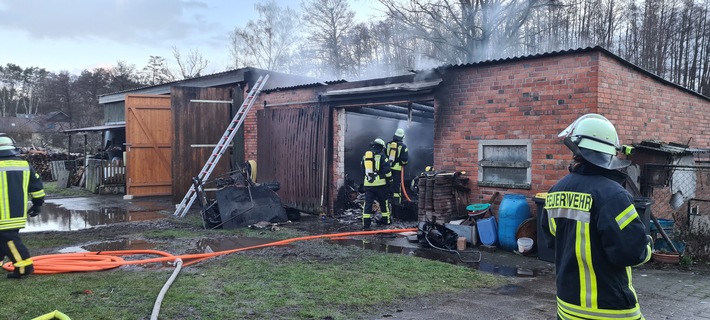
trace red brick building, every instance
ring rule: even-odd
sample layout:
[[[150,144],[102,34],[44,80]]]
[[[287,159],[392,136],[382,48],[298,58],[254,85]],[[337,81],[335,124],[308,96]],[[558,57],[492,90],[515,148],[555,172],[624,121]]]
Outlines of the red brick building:
[[[710,98],[666,81],[599,47],[595,47],[461,65],[447,66],[403,76],[354,82],[322,83],[270,90],[262,93],[245,125],[245,158],[258,160],[260,176],[282,180],[281,195],[309,204],[303,207],[331,212],[339,188],[344,182],[348,154],[357,146],[347,146],[349,122],[353,115],[367,115],[371,121],[362,131],[374,131],[368,138],[377,136],[388,139],[401,122],[379,126],[380,121],[405,118],[408,124],[422,124],[420,132],[430,133],[432,164],[439,170],[466,171],[471,179],[470,203],[486,200],[494,192],[524,194],[529,197],[546,190],[566,174],[571,154],[556,135],[583,113],[599,113],[609,118],[616,126],[623,144],[631,144],[651,139],[670,142],[691,142],[694,148],[707,148],[710,143],[708,135],[710,128]],[[416,135],[408,133],[405,143],[414,144]],[[311,188],[298,192],[297,188]]]

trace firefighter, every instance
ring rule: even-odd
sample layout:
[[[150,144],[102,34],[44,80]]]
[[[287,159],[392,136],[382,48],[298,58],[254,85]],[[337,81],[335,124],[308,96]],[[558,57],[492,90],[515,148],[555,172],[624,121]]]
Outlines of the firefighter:
[[[7,274],[7,278],[19,279],[33,273],[34,267],[28,250],[19,237],[19,229],[25,228],[27,216],[33,217],[39,214],[44,201],[45,194],[42,183],[38,175],[26,160],[18,158],[14,140],[7,135],[0,135],[0,187],[0,236],[0,260],[6,256],[12,261],[14,268],[13,272]],[[33,204],[28,212],[27,208],[29,194]]]
[[[560,134],[566,145],[573,153],[574,164],[570,166],[570,173],[555,184],[548,192],[542,216],[543,231],[548,247],[555,248],[556,281],[557,287],[557,319],[643,319],[636,294],[632,285],[632,267],[649,261],[652,250],[651,237],[646,234],[644,224],[634,206],[633,198],[622,185],[627,176],[618,170],[630,165],[631,161],[617,158],[617,152],[620,148],[617,132],[609,120],[599,114],[588,114],[579,118]]]
[[[384,152],[385,150],[385,144],[384,140],[377,138],[370,145],[371,149],[365,153],[361,162],[361,167],[365,174],[363,185],[365,193],[365,206],[363,212],[363,227],[366,229],[370,228],[373,218],[373,204],[376,199],[378,201],[382,217],[377,223],[385,225],[391,224],[389,197],[389,189],[392,182],[392,178],[391,167],[388,159]]]
[[[404,129],[398,128],[393,136],[393,139],[387,145],[387,149],[386,153],[391,164],[393,182],[390,186],[391,200],[394,212],[398,210],[401,203],[401,183],[402,171],[408,162],[408,150],[406,146],[403,142],[404,136]]]

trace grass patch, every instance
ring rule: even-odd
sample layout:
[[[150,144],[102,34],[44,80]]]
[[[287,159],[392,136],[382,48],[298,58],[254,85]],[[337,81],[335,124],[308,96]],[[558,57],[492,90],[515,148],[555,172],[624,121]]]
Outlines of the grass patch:
[[[43,182],[44,191],[48,197],[59,198],[73,197],[93,195],[94,194],[84,188],[77,187],[65,188],[58,187],[56,181]]]
[[[321,319],[327,317],[334,319],[353,319],[366,317],[373,307],[386,305],[394,301],[465,289],[502,285],[505,279],[480,272],[470,268],[409,256],[375,252],[352,246],[341,246],[318,240],[297,243],[291,246],[262,249],[233,254],[186,267],[170,288],[162,304],[160,318],[169,319]],[[97,272],[50,275],[35,275],[21,281],[0,281],[0,290],[21,297],[32,297],[41,294],[41,299],[26,299],[21,303],[0,304],[0,314],[6,319],[29,319],[58,309],[73,319],[148,319],[159,291],[172,272],[169,268],[157,270],[124,267],[114,270]]]

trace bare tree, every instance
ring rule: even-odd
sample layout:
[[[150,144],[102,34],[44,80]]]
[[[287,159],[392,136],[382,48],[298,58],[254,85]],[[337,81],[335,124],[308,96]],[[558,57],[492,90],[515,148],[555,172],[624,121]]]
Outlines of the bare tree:
[[[0,116],[9,116],[15,114],[10,114],[10,108],[13,104],[16,105],[17,99],[17,92],[22,78],[23,68],[17,65],[9,63],[4,67],[0,66]]]
[[[431,58],[438,58],[449,63],[468,63],[486,59],[504,57],[520,51],[524,36],[521,31],[534,11],[555,3],[555,1],[547,0],[440,0],[433,1],[415,0],[408,1],[387,0],[379,0],[386,8],[389,17],[401,21],[410,31],[413,38],[428,43],[429,51],[420,53]]]
[[[117,61],[116,65],[112,66],[110,70],[110,79],[108,87],[108,92],[115,92],[122,91],[134,88],[141,86],[139,77],[136,66],[134,64],[130,64],[124,61]]]
[[[352,66],[345,41],[348,33],[353,28],[355,12],[350,7],[347,0],[305,0],[302,4],[302,9],[304,13],[307,27],[306,30],[308,40],[316,59],[321,66],[321,74],[340,78],[346,74],[348,68]]]
[[[269,70],[280,71],[286,71],[289,67],[291,55],[295,52],[299,38],[297,30],[299,26],[299,17],[295,10],[288,7],[281,7],[274,1],[270,1],[264,4],[255,3],[255,8],[259,15],[257,21],[249,21],[244,28],[235,28],[230,35],[230,53],[232,58],[233,66],[237,68],[248,66],[253,66]]]
[[[142,70],[142,74],[143,82],[148,85],[155,85],[164,83],[174,81],[174,76],[169,69],[166,61],[163,57],[157,56],[150,56],[148,64]]]
[[[202,72],[206,68],[209,63],[209,59],[207,61],[197,49],[193,49],[189,50],[187,57],[183,59],[179,50],[176,46],[173,46],[173,55],[178,65],[179,70],[183,79],[188,79],[193,78],[200,77]]]

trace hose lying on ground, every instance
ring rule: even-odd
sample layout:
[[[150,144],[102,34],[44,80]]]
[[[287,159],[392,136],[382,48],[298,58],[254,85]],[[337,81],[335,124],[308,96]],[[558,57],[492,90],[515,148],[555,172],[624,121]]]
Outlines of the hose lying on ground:
[[[183,266],[187,266],[215,257],[242,251],[290,244],[297,241],[338,238],[359,235],[371,235],[387,233],[396,233],[417,231],[416,227],[407,229],[394,229],[350,232],[307,236],[292,238],[259,245],[216,252],[193,254],[176,255],[157,250],[128,250],[68,253],[44,255],[32,257],[34,265],[34,274],[52,274],[76,272],[83,272],[107,270],[126,265],[139,265],[180,260],[184,261]],[[156,255],[159,257],[137,260],[125,260],[121,257],[132,255]],[[15,269],[11,262],[3,263],[2,268],[10,272]]]

